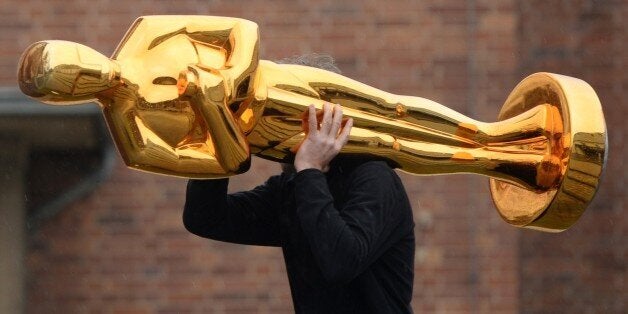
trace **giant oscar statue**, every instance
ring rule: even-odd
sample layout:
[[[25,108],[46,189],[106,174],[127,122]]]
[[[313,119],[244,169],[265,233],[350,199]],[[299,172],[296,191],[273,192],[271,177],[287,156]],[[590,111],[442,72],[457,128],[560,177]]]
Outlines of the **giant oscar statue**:
[[[115,142],[128,167],[157,173],[194,178],[217,178],[247,172],[252,154],[275,161],[290,162],[294,155],[292,151],[304,137],[300,117],[310,103],[320,107],[325,102],[340,103],[346,116],[353,118],[354,124],[348,143],[341,153],[366,155],[387,159],[402,170],[416,174],[474,173],[489,176],[492,195],[500,214],[510,224],[550,231],[563,231],[578,219],[595,194],[606,155],[606,129],[600,103],[593,89],[585,82],[575,78],[549,73],[537,73],[523,80],[508,97],[499,116],[499,122],[487,123],[474,120],[425,98],[391,94],[328,71],[304,66],[279,64],[259,59],[258,29],[256,23],[236,18],[197,16],[149,16],[139,18],[131,27],[110,59],[82,44],[62,41],[44,41],[33,44],[24,53],[19,66],[19,85],[24,93],[47,104],[66,105],[98,101]]]

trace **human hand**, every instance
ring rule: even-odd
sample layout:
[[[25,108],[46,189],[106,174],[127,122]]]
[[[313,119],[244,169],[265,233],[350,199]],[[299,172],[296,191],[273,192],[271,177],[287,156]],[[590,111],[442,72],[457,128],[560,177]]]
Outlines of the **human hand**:
[[[303,121],[303,127],[306,134],[305,138],[298,148],[294,163],[297,172],[310,168],[318,169],[324,172],[329,171],[329,164],[334,157],[339,153],[342,148],[348,141],[351,128],[354,121],[350,118],[343,124],[342,113],[342,109],[340,105],[331,106],[333,105],[326,103],[323,106],[323,113],[321,123],[319,128],[316,110],[314,106],[310,105],[308,109],[308,115],[304,116]]]

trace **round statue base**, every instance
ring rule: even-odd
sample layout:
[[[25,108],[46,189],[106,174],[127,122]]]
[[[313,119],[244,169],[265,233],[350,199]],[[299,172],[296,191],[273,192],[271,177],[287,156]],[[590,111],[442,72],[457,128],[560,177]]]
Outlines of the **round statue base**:
[[[550,151],[558,153],[561,171],[553,187],[543,190],[529,190],[510,183],[490,178],[490,188],[493,200],[501,217],[511,225],[551,232],[559,232],[568,228],[577,221],[593,198],[597,190],[607,155],[607,133],[600,102],[595,92],[589,84],[576,78],[550,73],[536,73],[526,78],[518,84],[508,97],[498,117],[500,121],[510,118],[540,105],[551,105],[558,110],[562,125],[562,134],[557,141],[552,141]]]

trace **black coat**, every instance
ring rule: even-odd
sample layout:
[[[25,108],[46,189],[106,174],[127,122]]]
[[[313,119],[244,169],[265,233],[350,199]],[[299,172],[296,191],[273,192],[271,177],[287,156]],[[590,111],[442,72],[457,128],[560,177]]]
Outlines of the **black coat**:
[[[235,243],[282,247],[296,313],[411,313],[414,251],[415,246],[411,206],[400,180],[394,171],[384,162],[372,161],[358,164],[335,162],[327,174],[314,169],[307,169],[295,174],[286,173],[272,177],[264,184],[250,191],[227,194],[228,179],[189,181],[183,220],[188,231],[203,237]]]

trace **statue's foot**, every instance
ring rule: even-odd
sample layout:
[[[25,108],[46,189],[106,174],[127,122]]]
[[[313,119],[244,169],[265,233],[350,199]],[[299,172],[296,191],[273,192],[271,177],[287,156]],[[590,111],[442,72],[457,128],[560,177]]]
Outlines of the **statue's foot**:
[[[547,189],[549,189],[558,185],[562,176],[562,168],[561,162],[559,158],[553,155],[546,155],[537,167],[536,182],[537,186]]]
[[[564,166],[561,160],[568,155],[563,144],[563,135],[564,133],[563,118],[558,107],[550,104],[543,104],[544,121],[543,125],[544,133],[547,142],[546,146],[547,154],[537,166],[536,185],[544,189],[549,189],[558,186],[563,174]]]

